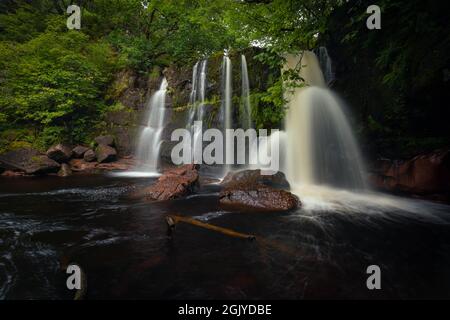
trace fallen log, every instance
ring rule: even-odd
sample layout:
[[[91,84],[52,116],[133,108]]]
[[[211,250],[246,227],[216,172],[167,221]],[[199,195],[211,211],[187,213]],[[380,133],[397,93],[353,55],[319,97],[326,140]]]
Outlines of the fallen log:
[[[210,230],[224,234],[228,236],[249,240],[256,240],[256,236],[252,235],[240,233],[226,228],[220,227],[199,221],[195,219],[189,217],[185,217],[176,215],[168,215],[166,218],[167,223],[170,231],[173,231],[177,223],[181,222],[193,225]]]
[[[263,250],[270,248],[291,256],[302,256],[303,261],[309,260],[313,261],[317,260],[317,257],[309,255],[305,252],[299,249],[293,248],[278,241],[266,239],[263,237],[241,233],[233,230],[217,226],[202,222],[192,218],[176,215],[166,215],[166,221],[168,225],[168,232],[169,236],[171,236],[177,224],[181,222],[224,234],[225,235],[233,237],[247,240],[256,241]]]

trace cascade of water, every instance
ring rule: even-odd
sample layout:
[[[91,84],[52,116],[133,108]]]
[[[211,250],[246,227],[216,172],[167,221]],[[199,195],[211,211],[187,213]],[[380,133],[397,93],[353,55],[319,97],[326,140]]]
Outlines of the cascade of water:
[[[195,130],[194,125],[195,120],[199,121],[203,121],[204,113],[204,105],[206,94],[206,76],[207,60],[205,59],[195,64],[193,69],[192,82],[192,88],[190,96],[190,101],[191,107],[189,111],[186,127],[190,129],[193,137],[192,142],[192,150],[195,150],[202,145],[202,132],[199,130]],[[192,157],[194,156],[194,152],[192,152]]]
[[[326,84],[329,85],[335,80],[335,77],[332,66],[332,61],[330,57],[326,48],[322,46],[315,50],[320,64],[321,69],[323,73]]]
[[[187,126],[190,128],[192,125],[195,117],[196,109],[194,106],[197,96],[197,88],[198,70],[198,66],[199,62],[196,62],[196,63],[193,68],[192,77],[192,85],[189,102],[191,106],[191,107],[188,114],[187,122]]]
[[[291,184],[298,185],[329,185],[353,189],[365,189],[364,168],[358,146],[344,112],[344,104],[326,87],[323,75],[320,69],[318,60],[315,54],[308,51],[299,56],[287,56],[285,68],[295,68],[299,62],[302,66],[300,75],[309,86],[301,88],[296,88],[290,93],[286,97],[289,102],[286,118],[287,144],[287,177]]]
[[[253,127],[252,114],[251,106],[250,101],[250,91],[249,84],[248,71],[246,59],[245,55],[241,55],[241,67],[242,89],[242,100],[243,108],[241,118],[241,124],[243,129],[248,129]]]
[[[225,54],[223,59],[222,72],[222,111],[221,109],[222,116],[223,130],[229,129],[233,129],[232,120],[232,66],[230,58]],[[225,150],[224,154],[226,158],[226,150],[231,150],[233,147],[233,141],[225,138]],[[224,167],[224,174],[226,174],[231,168],[230,164],[226,164]],[[226,137],[226,135],[223,136]]]
[[[137,147],[137,159],[143,162],[140,168],[140,171],[149,172],[158,172],[159,157],[159,153],[161,142],[161,136],[163,131],[166,111],[165,102],[167,88],[168,84],[166,79],[164,77],[158,91],[153,94],[146,106],[143,125],[140,131]]]

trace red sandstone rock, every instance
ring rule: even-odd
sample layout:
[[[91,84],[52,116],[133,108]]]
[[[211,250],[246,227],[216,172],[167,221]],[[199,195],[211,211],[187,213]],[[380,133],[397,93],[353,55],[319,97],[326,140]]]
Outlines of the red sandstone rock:
[[[253,209],[267,211],[285,211],[297,208],[300,204],[299,198],[287,191],[272,188],[268,186],[260,184],[233,184],[233,185],[222,190],[220,194],[220,204],[235,206],[241,208]]]
[[[379,188],[391,191],[398,191],[419,194],[446,193],[450,192],[450,149],[442,149],[430,153],[419,155],[407,161],[397,161],[383,160],[378,162],[374,171],[369,178],[373,185]]]
[[[166,200],[178,198],[192,193],[198,183],[199,176],[196,165],[188,164],[167,171],[160,177],[156,183],[140,192],[138,194],[149,200]]]

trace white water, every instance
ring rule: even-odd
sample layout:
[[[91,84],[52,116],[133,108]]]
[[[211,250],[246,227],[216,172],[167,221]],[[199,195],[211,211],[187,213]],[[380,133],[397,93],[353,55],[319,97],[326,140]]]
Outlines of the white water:
[[[332,65],[332,61],[330,57],[326,48],[321,46],[316,51],[320,66],[324,76],[324,79],[327,85],[330,85],[335,79],[335,75],[333,71]]]
[[[222,116],[223,130],[229,129],[233,129],[232,120],[232,66],[230,58],[225,54],[223,58],[222,73],[222,86],[223,90],[222,95]],[[229,141],[229,139],[225,139],[225,146],[224,154],[226,158],[226,150],[231,150],[233,147],[233,141]],[[231,164],[225,164],[224,168],[223,177],[231,170]]]
[[[288,102],[288,111],[286,117],[287,145],[287,178],[293,186],[314,185],[323,185],[356,190],[362,190],[366,188],[365,179],[365,173],[358,146],[343,110],[343,103],[327,88],[317,58],[313,52],[305,52],[300,56],[288,56],[286,68],[294,68],[300,62],[301,66],[300,75],[309,86],[296,89],[287,95]]]
[[[193,134],[192,146],[192,150],[196,150],[198,148],[202,149],[202,132],[199,130],[195,130],[193,125],[195,120],[199,121],[203,121],[204,115],[204,108],[206,93],[206,81],[207,77],[206,71],[207,65],[207,61],[206,59],[196,63],[193,68],[192,79],[192,87],[190,95],[190,104],[191,106],[189,112],[187,124],[187,128],[191,129],[191,134]],[[192,156],[195,155],[193,151]]]
[[[168,84],[166,79],[164,77],[158,91],[153,94],[146,106],[143,125],[140,130],[137,146],[137,151],[136,158],[140,163],[135,172],[127,172],[123,175],[132,176],[154,176],[158,174],[158,169],[160,154],[161,138],[164,128],[164,124],[166,113],[165,99]]]
[[[241,96],[242,101],[243,109],[242,107],[241,122],[242,128],[245,129],[253,128],[252,113],[250,101],[250,91],[249,84],[248,71],[246,59],[245,55],[241,55],[241,68],[242,90],[242,98]]]

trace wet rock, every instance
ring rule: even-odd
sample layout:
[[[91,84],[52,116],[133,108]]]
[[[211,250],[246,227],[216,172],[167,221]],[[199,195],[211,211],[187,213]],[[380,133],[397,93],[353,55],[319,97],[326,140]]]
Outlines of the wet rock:
[[[71,170],[75,172],[79,172],[83,171],[87,172],[94,171],[96,168],[97,164],[98,163],[90,161],[92,162],[85,161],[84,159],[71,159],[69,163]],[[94,161],[95,159],[95,153],[94,155]]]
[[[440,193],[445,194],[450,192],[450,149],[441,149],[426,154],[422,154],[405,161],[396,161],[385,159],[378,160],[369,176],[369,180],[375,187],[389,191],[410,193],[422,195]]]
[[[59,163],[49,158],[45,155],[34,149],[30,148],[22,148],[0,155],[0,167],[5,170],[18,171],[23,172],[29,174],[41,174],[57,172],[60,167]]]
[[[280,189],[289,189],[290,186],[283,172],[278,172],[273,175],[261,175],[261,170],[257,169],[258,170],[243,170],[235,172],[229,172],[222,181],[221,185],[225,187],[230,186],[234,184],[245,184],[250,185],[261,184]]]
[[[95,152],[91,149],[89,149],[84,153],[83,157],[84,161],[88,162],[92,162],[96,160],[96,156]]]
[[[145,189],[137,194],[139,197],[143,197],[148,200],[166,200],[173,199],[188,195],[193,192],[198,184],[198,179],[199,177],[196,165],[188,164],[167,171],[160,177],[156,183]]]
[[[61,163],[69,161],[72,155],[72,151],[70,147],[66,145],[62,144],[58,144],[54,146],[53,146],[48,149],[46,153],[49,158],[58,162]]]
[[[72,149],[72,154],[74,158],[79,158],[79,159],[83,158],[85,152],[89,150],[89,148],[84,146],[79,145]]]
[[[60,170],[58,172],[58,176],[62,177],[66,177],[72,175],[72,171],[70,167],[67,163],[63,163],[61,166]]]
[[[112,147],[114,144],[114,137],[111,135],[106,135],[102,136],[99,136],[94,139],[95,142],[99,145],[103,145]]]
[[[107,145],[100,144],[96,149],[95,152],[97,160],[99,163],[106,162],[111,162],[117,160],[117,152],[114,148]]]
[[[237,184],[227,187],[220,192],[220,203],[224,205],[236,207],[240,209],[258,210],[265,211],[288,211],[297,208],[301,204],[299,198],[287,191],[277,189],[261,184],[248,185],[243,183]]]
[[[24,176],[25,173],[24,172],[10,171],[12,170],[8,170],[4,171],[1,175],[4,177],[17,177]]]

